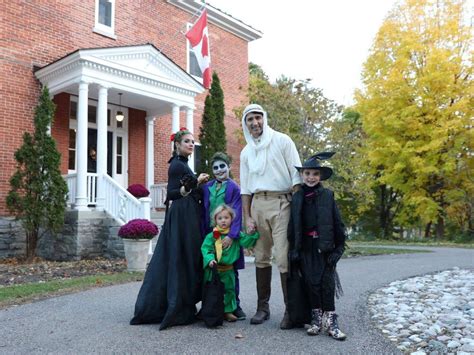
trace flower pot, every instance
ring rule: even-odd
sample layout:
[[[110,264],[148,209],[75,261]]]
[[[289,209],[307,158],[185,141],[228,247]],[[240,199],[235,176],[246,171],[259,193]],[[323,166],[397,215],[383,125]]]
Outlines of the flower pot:
[[[127,271],[145,271],[147,265],[149,248],[151,240],[147,239],[129,239],[123,238],[125,256],[127,261]]]

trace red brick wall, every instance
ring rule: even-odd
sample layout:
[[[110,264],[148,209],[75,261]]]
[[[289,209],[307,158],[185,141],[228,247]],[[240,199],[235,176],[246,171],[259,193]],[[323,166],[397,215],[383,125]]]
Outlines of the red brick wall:
[[[61,155],[61,165],[60,169],[62,174],[67,174],[68,170],[69,127],[69,117],[70,99],[70,95],[66,93],[62,93],[55,96],[53,100],[56,105],[56,109],[54,121],[52,127],[52,135],[56,140],[57,147]]]
[[[128,180],[128,184],[140,184],[145,185],[146,157],[146,120],[145,122],[146,112],[134,109],[129,109],[129,124],[128,133],[129,137],[128,152],[128,163],[129,167]]]
[[[152,43],[180,66],[186,68],[186,42],[180,33],[191,18],[189,14],[163,0],[116,1],[115,40],[93,32],[95,17],[95,0],[73,1],[18,1],[0,1],[0,32],[3,36],[0,54],[0,143],[0,215],[6,215],[5,198],[9,188],[8,181],[15,168],[14,151],[21,145],[23,132],[32,130],[34,108],[38,102],[39,84],[33,73],[33,66],[42,67],[78,49],[85,48],[108,47]],[[232,110],[246,101],[245,90],[248,84],[248,46],[247,42],[209,23],[212,68],[219,74],[225,96],[228,153],[234,158],[234,176],[238,176],[238,160],[240,148],[234,132],[239,129],[239,120],[234,117]],[[169,136],[171,129],[171,117],[167,115],[157,119],[155,134],[155,182],[166,181],[167,161],[169,157]],[[62,153],[61,170],[67,172],[67,124],[64,117],[67,110],[66,96],[57,95],[58,113],[52,132]],[[197,139],[205,94],[196,97],[196,108],[194,125]],[[140,179],[141,172],[134,173],[135,166],[130,166],[129,178]]]

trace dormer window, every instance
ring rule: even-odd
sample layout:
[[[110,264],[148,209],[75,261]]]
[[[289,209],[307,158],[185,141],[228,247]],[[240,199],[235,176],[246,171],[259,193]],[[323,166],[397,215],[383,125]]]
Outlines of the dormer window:
[[[95,9],[95,25],[93,30],[97,33],[102,35],[116,39],[114,31],[115,17],[115,0],[95,0],[96,4]]]

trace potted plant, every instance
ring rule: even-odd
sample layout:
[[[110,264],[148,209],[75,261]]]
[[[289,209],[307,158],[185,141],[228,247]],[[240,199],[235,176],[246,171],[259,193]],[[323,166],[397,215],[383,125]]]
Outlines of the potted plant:
[[[131,184],[127,189],[127,191],[135,197],[138,198],[148,197],[150,193],[148,189],[142,185],[140,184]]]
[[[128,222],[119,229],[118,236],[123,238],[125,255],[127,262],[127,271],[145,271],[148,259],[148,253],[151,239],[158,234],[158,227],[152,222],[145,219],[133,219]]]

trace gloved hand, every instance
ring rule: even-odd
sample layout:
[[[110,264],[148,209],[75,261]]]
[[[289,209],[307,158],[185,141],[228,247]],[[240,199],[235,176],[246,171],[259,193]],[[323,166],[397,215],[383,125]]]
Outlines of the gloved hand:
[[[336,250],[329,254],[327,261],[330,266],[335,267],[337,263],[340,259],[342,256],[342,255],[341,251],[340,251],[336,249]]]
[[[182,177],[181,181],[182,187],[183,185],[185,189],[187,193],[188,192],[192,189],[197,187],[197,181],[196,177],[191,175],[192,174],[187,174]]]
[[[293,249],[289,251],[289,260],[292,262],[300,261],[301,257],[299,250],[298,250]]]

